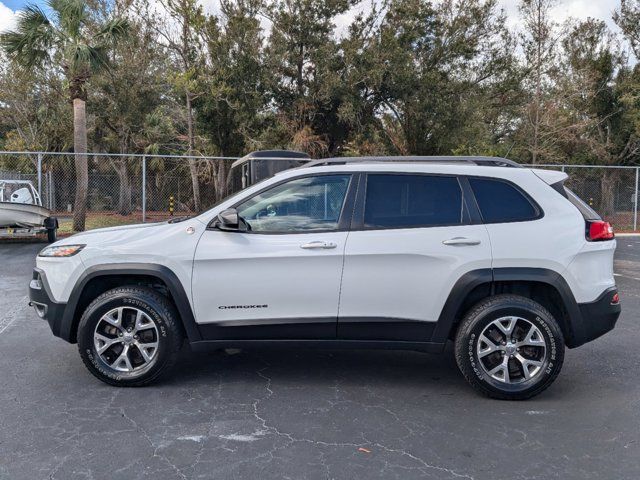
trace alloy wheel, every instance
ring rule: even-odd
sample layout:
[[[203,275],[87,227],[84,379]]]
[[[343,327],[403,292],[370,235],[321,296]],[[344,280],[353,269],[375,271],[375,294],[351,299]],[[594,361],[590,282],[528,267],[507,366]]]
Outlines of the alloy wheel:
[[[506,384],[517,384],[531,379],[539,375],[543,370],[548,353],[548,348],[545,338],[539,328],[530,321],[518,316],[504,316],[493,321],[483,329],[478,341],[476,351],[479,362],[485,372],[493,379]]]
[[[94,347],[100,359],[110,368],[122,372],[139,374],[149,369],[154,362],[158,355],[159,340],[158,329],[155,323],[148,314],[135,307],[119,307],[109,311],[100,318],[94,330]]]

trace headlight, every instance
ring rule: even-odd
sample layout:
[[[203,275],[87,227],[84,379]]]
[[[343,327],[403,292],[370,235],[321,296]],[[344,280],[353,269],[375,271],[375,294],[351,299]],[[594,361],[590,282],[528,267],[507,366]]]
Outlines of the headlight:
[[[78,245],[70,245],[52,246],[44,248],[37,256],[44,257],[69,257],[74,255],[81,251],[85,246],[83,243]]]

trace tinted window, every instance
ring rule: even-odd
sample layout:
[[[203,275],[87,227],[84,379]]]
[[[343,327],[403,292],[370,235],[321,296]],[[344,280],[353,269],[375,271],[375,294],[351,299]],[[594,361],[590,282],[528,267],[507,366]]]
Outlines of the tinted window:
[[[485,223],[495,223],[530,220],[538,217],[538,211],[526,197],[517,189],[513,186],[503,181],[488,179],[470,178],[469,180]]]
[[[337,228],[351,175],[324,175],[322,176],[300,178],[276,186],[249,199],[237,207],[239,215],[248,222],[253,232],[279,232],[283,233],[307,231],[332,230]]]
[[[398,228],[443,225],[457,225],[463,222],[463,209],[462,192],[456,177],[417,175],[369,174],[367,178],[367,185],[364,218],[365,228]]]

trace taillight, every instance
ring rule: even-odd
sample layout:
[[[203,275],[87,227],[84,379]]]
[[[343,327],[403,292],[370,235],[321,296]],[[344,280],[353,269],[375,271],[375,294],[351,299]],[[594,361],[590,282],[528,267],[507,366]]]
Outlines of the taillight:
[[[587,221],[586,237],[588,241],[604,241],[613,239],[615,235],[612,227],[609,223],[604,221],[599,220],[597,221]]]

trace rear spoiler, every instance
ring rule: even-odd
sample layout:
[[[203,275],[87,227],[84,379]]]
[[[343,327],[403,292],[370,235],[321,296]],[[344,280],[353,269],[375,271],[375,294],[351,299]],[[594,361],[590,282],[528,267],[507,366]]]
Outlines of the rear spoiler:
[[[553,185],[559,183],[563,183],[568,178],[567,174],[561,171],[556,170],[536,169],[532,169],[532,172],[542,180],[549,185]]]

